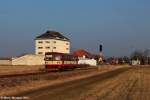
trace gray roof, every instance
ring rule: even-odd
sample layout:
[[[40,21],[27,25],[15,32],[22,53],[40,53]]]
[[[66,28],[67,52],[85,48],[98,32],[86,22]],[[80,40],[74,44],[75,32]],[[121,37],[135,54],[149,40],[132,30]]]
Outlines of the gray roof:
[[[69,41],[69,39],[61,34],[61,33],[54,31],[46,31],[45,33],[41,35],[36,37],[36,39],[56,39],[60,40]]]

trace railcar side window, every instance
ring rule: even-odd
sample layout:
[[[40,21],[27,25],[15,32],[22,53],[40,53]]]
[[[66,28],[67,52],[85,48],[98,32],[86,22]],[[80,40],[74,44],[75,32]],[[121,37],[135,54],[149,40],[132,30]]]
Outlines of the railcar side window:
[[[56,57],[55,55],[55,60],[61,60],[61,56],[57,55]]]
[[[45,60],[53,60],[53,56],[51,55],[46,55],[45,58]]]

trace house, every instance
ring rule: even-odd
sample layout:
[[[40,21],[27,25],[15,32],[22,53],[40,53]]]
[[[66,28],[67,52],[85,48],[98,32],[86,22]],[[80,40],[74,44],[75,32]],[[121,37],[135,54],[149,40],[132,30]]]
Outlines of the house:
[[[140,65],[141,63],[141,61],[137,59],[136,60],[134,59],[131,60],[131,65]]]
[[[53,52],[64,53],[69,54],[70,52],[70,40],[66,37],[61,34],[61,33],[54,31],[49,31],[45,32],[45,33],[41,35],[36,37],[35,40],[35,54],[38,55],[43,55],[47,52]]]
[[[86,64],[92,66],[96,66],[97,65],[97,61],[94,59],[90,53],[82,49],[78,49],[80,50],[76,50],[73,54],[74,56],[78,57],[78,64]]]

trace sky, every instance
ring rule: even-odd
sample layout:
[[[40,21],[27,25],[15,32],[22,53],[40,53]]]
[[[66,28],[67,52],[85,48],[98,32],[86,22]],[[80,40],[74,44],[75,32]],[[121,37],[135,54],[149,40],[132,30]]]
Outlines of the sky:
[[[150,0],[0,0],[0,57],[8,57],[21,55],[27,53],[34,53],[34,40],[36,36],[42,34],[48,30],[54,30],[60,32],[71,40],[71,51],[78,49],[84,49],[94,54],[98,53],[99,44],[103,44],[103,52],[105,56],[128,56],[135,50],[141,50],[150,49],[150,12],[149,14],[150,8]]]

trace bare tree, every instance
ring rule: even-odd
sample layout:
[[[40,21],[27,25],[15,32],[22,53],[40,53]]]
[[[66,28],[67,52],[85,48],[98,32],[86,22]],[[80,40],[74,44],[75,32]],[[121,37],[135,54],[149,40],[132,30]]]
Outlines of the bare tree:
[[[138,50],[134,51],[135,52],[131,53],[131,59],[135,60],[139,59],[137,60],[141,60],[143,55],[144,54],[140,51],[136,51]]]
[[[148,64],[149,62],[149,56],[150,52],[149,49],[146,49],[143,53],[144,64]]]
[[[150,50],[148,49],[146,49],[143,53],[144,58],[145,57],[148,57],[150,53]]]
[[[137,50],[132,53],[131,55],[131,59],[134,60],[140,60],[141,62],[141,64],[148,64],[149,62],[149,58],[150,50],[148,49],[144,50],[143,52],[141,51],[137,51]]]

